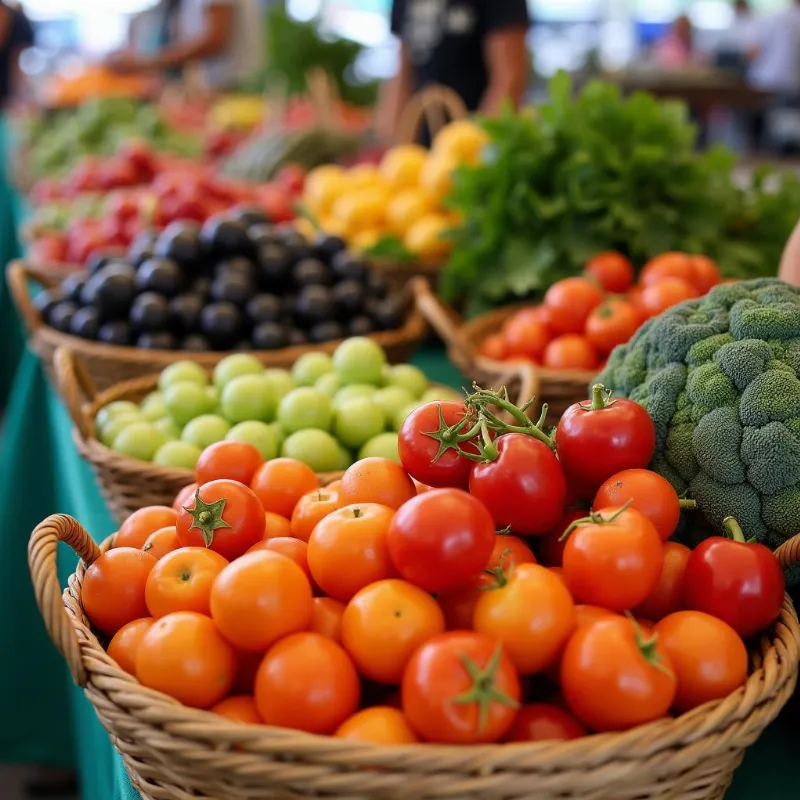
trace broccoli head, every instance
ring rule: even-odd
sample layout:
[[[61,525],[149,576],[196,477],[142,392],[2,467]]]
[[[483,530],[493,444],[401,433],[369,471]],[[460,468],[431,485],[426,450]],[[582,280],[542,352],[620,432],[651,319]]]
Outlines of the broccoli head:
[[[775,548],[800,530],[800,296],[800,290],[778,280],[766,279],[718,286],[704,297],[683,303],[644,324],[626,345],[615,348],[599,381],[615,394],[636,400],[648,410],[656,426],[656,451],[651,467],[669,480],[677,490],[695,499],[708,525],[721,532],[724,516],[735,516],[747,534]]]

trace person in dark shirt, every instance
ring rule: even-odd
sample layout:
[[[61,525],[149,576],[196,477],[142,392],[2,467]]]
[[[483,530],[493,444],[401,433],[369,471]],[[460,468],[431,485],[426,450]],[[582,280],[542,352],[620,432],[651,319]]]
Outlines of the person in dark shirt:
[[[413,93],[431,84],[443,85],[455,91],[462,99],[469,110],[489,114],[497,113],[507,100],[518,105],[525,90],[529,68],[525,37],[530,23],[526,0],[393,0],[391,30],[400,40],[400,62],[397,75],[385,85],[379,109],[378,128],[386,141],[393,139],[402,110]]]
[[[17,87],[19,52],[34,45],[34,34],[32,25],[23,11],[0,0],[0,106],[5,107],[9,102]]]

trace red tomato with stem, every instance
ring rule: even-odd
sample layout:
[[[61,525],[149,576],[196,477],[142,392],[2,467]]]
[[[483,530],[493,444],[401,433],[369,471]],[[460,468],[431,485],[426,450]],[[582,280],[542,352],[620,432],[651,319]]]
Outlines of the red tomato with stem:
[[[481,575],[491,555],[495,542],[495,525],[486,507],[475,497],[457,489],[436,489],[414,497],[399,508],[392,519],[386,535],[386,543],[390,559],[401,576],[411,583],[433,593],[451,591],[468,586]]]
[[[505,742],[525,742],[563,740],[569,740],[588,735],[587,729],[570,714],[557,706],[544,703],[533,703],[522,707],[519,712],[509,733],[505,738]]]
[[[436,488],[467,488],[472,462],[460,454],[461,450],[476,455],[478,451],[471,442],[475,435],[463,437],[472,429],[472,422],[463,403],[452,401],[426,403],[410,414],[402,425],[398,438],[398,450],[402,465],[411,476],[422,484]]]
[[[645,600],[656,585],[662,570],[664,557],[662,543],[652,523],[638,511],[624,507],[608,508],[593,512],[582,522],[572,523],[575,527],[568,535],[563,557],[564,579],[577,602],[595,605],[615,611],[624,611],[637,606]]]
[[[231,561],[242,555],[252,546],[263,539],[266,523],[264,511],[256,494],[244,484],[222,478],[200,486],[196,491],[194,500],[179,512],[176,528],[182,546],[205,547],[213,550]]]
[[[593,387],[591,400],[570,406],[559,421],[556,433],[557,453],[566,478],[583,492],[595,492],[606,479],[622,470],[647,467],[655,450],[655,427],[647,411],[636,402],[623,398],[611,398],[600,383]]]
[[[748,542],[735,519],[727,517],[722,524],[731,538],[712,537],[702,542],[689,556],[684,575],[683,597],[686,608],[705,612],[726,622],[743,637],[750,637],[768,628],[780,616],[785,590],[785,581],[782,569],[775,555],[764,545]]]
[[[529,434],[511,433],[500,436],[486,451],[488,456],[497,453],[493,460],[473,465],[469,483],[470,494],[485,504],[498,528],[508,527],[515,534],[537,535],[546,533],[557,523],[563,513],[566,495],[566,481],[555,453],[545,442]]]
[[[415,652],[405,670],[402,682],[402,709],[412,727],[425,741],[452,744],[474,744],[500,742],[513,725],[521,697],[521,687],[516,670],[501,644],[491,637],[469,632],[449,632],[432,637]]]

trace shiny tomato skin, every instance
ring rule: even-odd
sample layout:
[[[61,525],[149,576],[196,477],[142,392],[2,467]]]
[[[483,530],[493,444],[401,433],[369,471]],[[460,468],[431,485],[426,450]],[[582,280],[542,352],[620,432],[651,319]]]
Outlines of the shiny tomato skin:
[[[654,654],[649,661],[641,650],[637,637],[643,635],[630,620],[620,617],[615,619],[601,619],[591,624],[579,627],[567,645],[561,663],[561,686],[564,697],[572,713],[589,728],[598,732],[623,731],[665,716],[673,703],[677,688],[677,680],[672,663],[660,643],[654,643]]]
[[[195,498],[180,511],[176,525],[179,539],[183,547],[208,547],[231,561],[245,553],[249,548],[263,539],[266,523],[264,511],[256,494],[245,485],[228,479],[220,479],[200,486],[196,495],[205,504],[221,503],[220,520],[211,523],[214,527],[207,542],[202,530],[197,527],[192,511],[197,511]]]
[[[372,743],[386,746],[390,745],[409,744],[417,743],[419,739],[409,725],[408,721],[399,709],[386,706],[375,706],[359,711],[339,726],[334,736],[351,741]]]
[[[685,712],[710,701],[726,697],[745,683],[748,675],[748,653],[742,638],[725,622],[702,612],[692,611],[680,611],[666,617],[655,626],[655,632],[661,644],[671,661],[677,677],[677,691],[673,706],[678,712]]]
[[[499,457],[488,463],[475,463],[471,472],[469,486],[471,495],[485,504],[498,528],[510,527],[512,533],[519,535],[543,535],[556,524],[563,513],[566,496],[566,482],[557,458],[548,446],[530,435],[518,433],[501,435],[495,442]]]
[[[646,599],[633,610],[635,616],[657,621],[683,608],[683,582],[686,568],[691,552],[689,548],[677,542],[668,541],[663,544],[664,561],[661,573],[657,582]]]
[[[392,519],[386,535],[389,556],[396,569],[405,580],[431,593],[447,592],[468,586],[481,575],[491,555],[495,542],[495,525],[487,509],[478,499],[458,489],[436,489],[417,496],[401,506]]]
[[[513,664],[498,642],[491,637],[464,631],[455,631],[432,637],[416,651],[407,665],[402,682],[402,709],[414,730],[425,741],[452,744],[473,744],[499,742],[508,733],[514,721],[521,695],[519,678]],[[496,659],[493,675],[487,678],[488,687],[504,697],[504,701],[490,700],[483,725],[478,702],[453,702],[476,688],[465,663],[467,659],[479,670],[487,671]]]
[[[626,343],[635,333],[642,321],[639,311],[629,302],[619,299],[611,299],[606,301],[592,312],[587,320],[586,327],[586,337],[598,353],[605,357],[618,345]]]
[[[401,428],[398,438],[398,450],[402,465],[411,476],[422,484],[436,488],[467,488],[472,464],[470,460],[459,455],[458,451],[452,447],[445,450],[437,460],[436,456],[440,449],[440,442],[426,434],[434,433],[440,429],[440,412],[447,426],[456,425],[465,418],[467,413],[463,403],[454,401],[430,402],[418,408],[407,417]],[[462,443],[461,447],[469,451],[469,443]],[[478,452],[472,447],[472,453]]]
[[[563,741],[579,738],[588,734],[587,729],[570,714],[562,709],[546,703],[534,703],[521,707],[509,734],[505,738],[505,742]]]
[[[726,622],[744,638],[750,637],[768,628],[779,617],[785,592],[785,579],[779,563],[773,553],[764,545],[735,541],[721,537],[712,537],[700,543],[690,555],[684,572],[683,594],[684,604],[687,609],[703,611]]]
[[[177,511],[165,506],[149,506],[139,509],[125,519],[114,538],[114,548],[129,547],[141,549],[150,535],[163,528],[176,525]]]
[[[620,253],[613,251],[607,251],[596,254],[588,261],[584,270],[584,275],[595,280],[606,292],[620,294],[628,291],[633,284],[635,276],[634,268],[629,259]]]
[[[603,293],[593,280],[583,277],[571,277],[555,282],[548,290],[544,298],[544,305],[550,312],[550,325],[554,332],[560,334],[579,333],[583,331],[586,320],[592,310],[603,302]]]
[[[176,513],[175,521],[172,524],[177,520],[177,516],[186,505],[190,505],[195,495],[198,485],[197,483],[192,483],[183,488],[176,496],[171,506]]]
[[[638,511],[631,509],[608,508],[595,511],[598,521],[579,524],[569,535],[564,553],[563,565],[565,580],[576,600],[581,603],[596,605],[614,611],[625,611],[638,605],[646,599],[656,584],[662,571],[664,556],[662,543],[652,523]]]
[[[623,398],[602,399],[602,391],[598,389],[593,409],[591,400],[574,404],[567,409],[558,424],[556,434],[556,446],[560,462],[567,479],[593,494],[606,479],[622,470],[647,467],[655,450],[655,427],[646,410],[634,401]]]
[[[264,462],[264,458],[255,446],[246,442],[224,440],[215,443],[204,449],[199,458],[195,467],[195,476],[198,484],[202,485],[211,481],[224,478],[240,482],[249,486],[256,471]]]

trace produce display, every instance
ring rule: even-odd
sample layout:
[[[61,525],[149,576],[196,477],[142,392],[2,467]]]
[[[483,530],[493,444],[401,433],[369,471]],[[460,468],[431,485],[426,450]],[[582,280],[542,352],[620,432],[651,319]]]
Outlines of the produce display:
[[[152,82],[146,78],[134,75],[122,75],[97,64],[86,64],[75,74],[58,74],[48,80],[44,88],[45,105],[57,106],[70,106],[79,105],[93,98],[114,99],[136,99],[145,97],[151,89]]]
[[[451,122],[436,135],[430,152],[417,145],[400,145],[388,150],[377,167],[363,163],[346,171],[336,166],[324,166],[309,172],[302,204],[321,230],[343,237],[353,247],[400,261],[421,260],[441,262],[450,254],[449,231],[460,222],[444,205],[444,200],[451,188],[453,174],[460,165],[477,163],[489,137],[472,121]]]
[[[442,288],[449,299],[464,299],[470,314],[541,294],[555,281],[580,273],[588,259],[598,252],[617,251],[627,255],[637,268],[658,254],[670,251],[701,253],[715,260],[726,277],[742,278],[771,277],[789,235],[800,216],[800,178],[790,170],[758,169],[749,185],[741,186],[734,179],[736,156],[719,148],[699,152],[695,147],[696,132],[683,105],[657,100],[641,92],[624,98],[616,85],[593,80],[574,98],[569,78],[563,72],[551,81],[548,101],[531,113],[508,113],[481,123],[492,143],[479,163],[460,170],[445,204],[464,218],[456,233]]]
[[[635,270],[626,257],[618,253],[606,252],[594,256],[588,263],[581,277],[566,278],[556,282],[545,292],[543,304],[519,309],[505,321],[500,331],[490,335],[480,343],[479,354],[497,360],[526,360],[554,369],[597,370],[616,346],[627,342],[644,321],[683,301],[703,295],[720,282],[719,270],[709,258],[679,253],[667,253],[657,256],[645,265],[635,286]]]
[[[397,434],[407,415],[422,403],[454,396],[449,390],[432,387],[422,372],[410,365],[389,366],[382,348],[370,339],[356,337],[344,341],[331,356],[313,351],[301,356],[290,371],[264,367],[252,354],[229,355],[215,367],[211,383],[205,371],[192,361],[174,362],[161,373],[156,391],[149,393],[139,405],[121,400],[99,409],[94,423],[101,442],[120,453],[161,466],[194,470],[205,449],[219,441],[247,442],[256,447],[263,461],[281,456],[298,459],[320,474],[348,468],[357,457],[380,456],[398,460]]]
[[[277,726],[386,746],[421,742],[458,745],[576,739],[597,732],[623,731],[727,697],[746,682],[749,666],[744,638],[766,629],[778,618],[783,600],[783,576],[775,556],[763,545],[747,543],[735,519],[725,521],[735,539],[714,538],[693,552],[672,540],[683,509],[692,509],[661,476],[645,469],[656,447],[657,429],[643,407],[628,399],[611,400],[599,384],[588,401],[569,408],[552,438],[504,393],[476,388],[465,400],[426,403],[404,419],[399,436],[401,464],[376,456],[356,462],[334,483],[323,487],[309,466],[287,457],[263,462],[256,447],[226,441],[207,450],[196,466],[197,482],[180,493],[172,507],[145,507],[124,521],[110,549],[87,568],[81,586],[81,606],[119,665],[145,686],[237,722]],[[588,499],[592,510],[571,510],[572,496]]]
[[[190,221],[171,223],[159,234],[146,231],[136,238],[123,260],[101,255],[91,262],[88,275],[77,273],[67,276],[59,287],[39,293],[34,302],[45,323],[60,332],[108,344],[161,350],[220,351],[239,349],[274,350],[305,343],[325,342],[402,327],[407,315],[408,298],[401,294],[389,294],[382,276],[371,273],[363,261],[345,250],[343,241],[327,236],[310,242],[292,226],[272,227],[259,208],[247,208],[209,218],[203,225]]]
[[[727,515],[734,515],[749,535],[775,548],[797,532],[799,515],[800,455],[796,434],[800,409],[800,290],[781,281],[764,279],[717,287],[704,297],[687,302],[644,324],[627,345],[614,350],[600,379],[619,397],[629,397],[643,405],[652,416],[657,432],[657,444],[652,466],[676,488],[695,499],[706,521],[719,532]]]

